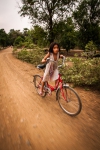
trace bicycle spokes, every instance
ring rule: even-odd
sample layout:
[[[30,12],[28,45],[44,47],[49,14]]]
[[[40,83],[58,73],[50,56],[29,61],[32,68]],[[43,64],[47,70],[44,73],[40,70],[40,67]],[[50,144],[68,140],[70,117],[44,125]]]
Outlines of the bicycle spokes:
[[[60,106],[63,110],[63,111],[69,115],[73,115],[71,116],[79,114],[80,110],[81,112],[81,107],[82,107],[80,99],[76,92],[70,87],[65,86],[63,87],[60,89],[59,89],[58,94],[57,98],[58,96],[58,101]]]

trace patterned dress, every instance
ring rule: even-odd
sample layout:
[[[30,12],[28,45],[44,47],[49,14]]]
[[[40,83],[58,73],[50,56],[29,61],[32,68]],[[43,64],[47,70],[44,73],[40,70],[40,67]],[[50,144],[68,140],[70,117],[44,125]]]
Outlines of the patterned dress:
[[[59,75],[58,69],[58,65],[59,53],[57,55],[57,59],[55,62],[54,59],[53,53],[50,53],[50,59],[54,61],[50,61],[46,66],[46,67],[43,78],[44,83],[46,81],[54,81],[58,79]]]

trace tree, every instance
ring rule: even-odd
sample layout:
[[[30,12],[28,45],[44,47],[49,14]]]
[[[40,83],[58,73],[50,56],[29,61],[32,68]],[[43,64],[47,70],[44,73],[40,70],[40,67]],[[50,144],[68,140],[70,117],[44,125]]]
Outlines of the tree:
[[[6,33],[4,29],[0,29],[0,46],[4,47],[7,46],[7,38],[8,38]]]
[[[19,36],[23,38],[24,38],[23,34],[19,31],[21,30],[17,30],[11,29],[8,34],[9,40],[9,44],[12,45],[14,44],[15,39]]]
[[[55,24],[54,29],[55,36],[55,40],[57,40],[63,48],[67,50],[67,51],[75,47],[76,35],[75,28],[71,18],[69,18],[71,17],[67,18],[66,22],[62,21],[57,24]]]
[[[47,32],[45,31],[44,30],[41,26],[35,25],[37,26],[35,26],[29,30],[26,29],[26,27],[23,31],[24,41],[26,44],[24,44],[28,46],[30,44],[34,44],[40,46],[46,46],[47,44]]]
[[[73,6],[74,1],[77,1],[75,0],[21,0],[22,2],[22,6],[20,7],[20,11],[18,12],[22,15],[20,16],[27,16],[25,15],[29,16],[29,17],[35,25],[38,24],[39,24],[46,27],[49,33],[49,37],[48,38],[51,43],[54,39],[53,26],[55,22],[58,22],[65,19],[68,14],[68,11],[71,6],[72,4]]]
[[[14,42],[14,46],[18,46],[17,45],[21,46],[21,43],[25,41],[24,40],[22,37],[18,36],[15,40]]]
[[[33,43],[39,46],[46,46],[47,42],[46,36],[47,38],[47,33],[43,30],[44,29],[37,25],[33,27],[35,28],[32,30],[31,31],[31,35]]]
[[[28,28],[24,28],[23,31],[23,35],[24,37],[28,36],[28,33],[29,29]]]
[[[77,27],[78,30],[79,28],[79,32],[78,36],[80,40],[81,45],[84,49],[84,47],[88,42],[92,40],[94,42],[97,44],[99,44],[100,42],[100,37],[99,33],[100,34],[99,30],[100,20],[100,1],[98,0],[82,0],[73,14]]]

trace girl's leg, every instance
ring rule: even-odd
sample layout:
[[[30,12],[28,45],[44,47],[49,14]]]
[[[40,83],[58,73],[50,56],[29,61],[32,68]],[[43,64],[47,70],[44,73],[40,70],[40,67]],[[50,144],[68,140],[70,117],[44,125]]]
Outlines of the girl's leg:
[[[43,93],[43,90],[45,82],[42,81],[42,85],[41,88],[40,93]]]

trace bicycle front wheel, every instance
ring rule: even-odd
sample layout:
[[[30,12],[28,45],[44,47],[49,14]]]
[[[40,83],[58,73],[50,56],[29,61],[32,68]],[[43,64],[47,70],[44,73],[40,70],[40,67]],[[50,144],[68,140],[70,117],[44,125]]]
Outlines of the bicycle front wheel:
[[[38,75],[35,75],[33,79],[34,85],[38,94],[40,95],[40,91],[42,84],[42,77]],[[43,93],[41,96],[43,97],[47,96],[46,95],[45,89]]]
[[[61,90],[60,87],[57,92],[57,96],[58,102],[63,111],[67,114],[71,116],[74,116],[79,114],[82,108],[82,104],[80,99],[78,95],[73,88],[72,88],[68,86],[63,86]]]

